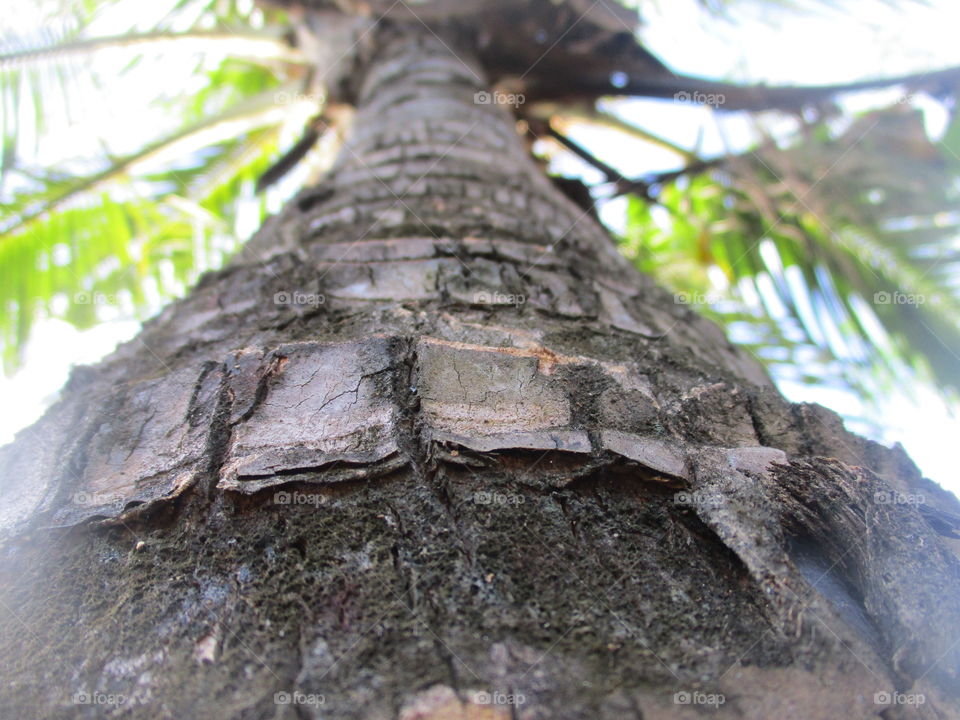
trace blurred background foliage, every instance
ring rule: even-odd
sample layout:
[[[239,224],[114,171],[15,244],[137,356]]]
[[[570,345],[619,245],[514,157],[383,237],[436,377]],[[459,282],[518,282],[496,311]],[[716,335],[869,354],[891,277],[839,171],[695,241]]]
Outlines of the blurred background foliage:
[[[932,383],[953,400],[960,389],[960,203],[960,122],[955,112],[941,141],[928,139],[921,111],[902,101],[855,117],[833,115],[805,124],[783,141],[766,140],[747,153],[721,157],[704,172],[685,174],[657,188],[656,202],[632,196],[622,246],[638,266],[678,292],[677,300],[690,302],[726,326],[733,339],[751,350],[779,377],[790,377],[805,383],[855,389],[862,397],[876,397],[908,379]]]
[[[35,321],[58,317],[83,328],[121,316],[145,318],[188,288],[203,271],[220,266],[270,213],[329,165],[337,139],[323,139],[285,180],[257,195],[256,182],[324,108],[322,90],[291,42],[291,17],[248,0],[169,0],[148,5],[130,0],[45,0],[0,35],[0,334],[5,372],[16,371]],[[625,221],[613,223],[625,253],[687,302],[717,320],[781,379],[847,389],[870,401],[904,380],[930,383],[954,402],[960,389],[960,205],[960,128],[954,88],[944,88],[934,99],[951,117],[942,137],[931,138],[912,95],[897,95],[884,107],[853,113],[832,102],[766,123],[758,116],[751,146],[703,157],[698,147],[681,147],[619,117],[615,101],[604,111],[556,108],[558,124],[570,118],[639,137],[677,153],[676,171],[640,178],[646,192],[628,195]],[[98,132],[95,119],[110,103],[142,109],[144,134],[132,132],[119,137]],[[759,5],[789,13],[839,3],[701,0],[714,22],[735,22],[737,7]],[[148,85],[159,74],[180,90],[173,93]],[[641,11],[659,0],[624,0]],[[538,151],[552,157],[564,149],[548,143]]]
[[[153,4],[85,0],[41,3],[27,29],[5,30],[0,38],[0,100],[3,144],[0,165],[0,332],[5,372],[17,370],[33,324],[40,318],[61,318],[81,328],[121,316],[147,317],[191,285],[201,272],[219,266],[283,199],[254,193],[255,183],[318,107],[318,97],[303,92],[310,80],[309,70],[287,41],[290,23],[282,12],[257,8],[252,3],[233,0],[185,0]],[[97,125],[99,103],[143,103],[143,135],[134,130],[122,139],[103,135]],[[171,81],[162,89],[148,87],[158,77]],[[70,128],[84,129],[87,137],[72,136]],[[140,144],[129,145],[129,136],[138,137]],[[306,167],[317,166],[315,153]],[[171,85],[184,91],[169,94]]]

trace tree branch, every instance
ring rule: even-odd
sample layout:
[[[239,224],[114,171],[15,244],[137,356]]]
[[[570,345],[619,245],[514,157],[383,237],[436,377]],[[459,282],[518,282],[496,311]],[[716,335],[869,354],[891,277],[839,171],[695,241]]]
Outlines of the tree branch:
[[[606,181],[615,185],[617,195],[632,193],[637,194],[652,202],[658,201],[653,188],[673,181],[685,175],[697,174],[724,164],[729,159],[725,156],[708,160],[696,159],[686,166],[677,170],[648,175],[643,178],[631,179],[624,176],[614,168],[600,160],[584,148],[550,126],[546,130],[547,135],[555,140],[565,148],[604,174]]]
[[[693,104],[708,104],[719,110],[734,111],[796,110],[826,102],[841,94],[902,86],[909,92],[927,91],[937,94],[956,90],[960,85],[960,66],[943,70],[825,86],[794,86],[740,85],[681,75],[658,75],[642,74],[635,77],[628,77],[617,86],[607,76],[567,76],[560,78],[538,77],[526,91],[528,101],[535,101],[541,97],[552,98],[563,97],[583,99],[610,96],[626,96],[670,99]]]
[[[307,124],[303,134],[298,142],[293,146],[262,175],[258,178],[255,188],[256,193],[261,193],[281,179],[300,162],[313,147],[327,129],[327,121],[322,113],[312,118]]]

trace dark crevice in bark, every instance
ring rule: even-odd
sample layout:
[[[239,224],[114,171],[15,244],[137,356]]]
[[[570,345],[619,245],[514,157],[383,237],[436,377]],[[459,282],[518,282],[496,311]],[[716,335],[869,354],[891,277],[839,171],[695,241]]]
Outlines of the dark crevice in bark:
[[[220,366],[222,377],[208,437],[204,453],[209,462],[202,472],[206,479],[206,497],[212,499],[216,492],[216,486],[220,472],[224,464],[231,441],[231,414],[233,406],[233,395],[226,380],[227,370],[225,366]]]
[[[844,566],[842,557],[824,551],[819,540],[809,535],[805,537],[788,537],[787,554],[810,585],[811,592],[818,592],[828,600],[845,622],[857,631],[860,636],[867,640],[880,657],[888,657],[894,649],[887,646],[873,620],[867,613],[862,593],[850,579],[851,569]]]

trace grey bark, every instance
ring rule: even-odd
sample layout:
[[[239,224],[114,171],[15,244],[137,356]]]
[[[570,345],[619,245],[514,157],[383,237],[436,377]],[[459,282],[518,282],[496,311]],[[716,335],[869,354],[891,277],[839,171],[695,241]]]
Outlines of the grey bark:
[[[484,101],[482,70],[468,53],[417,25],[382,27],[361,66],[350,70],[358,105],[354,130],[332,174],[272,219],[225,270],[211,274],[102,364],[78,370],[55,408],[1,452],[4,544],[0,556],[0,706],[9,717],[418,718],[833,717],[958,717],[960,573],[956,542],[936,530],[958,512],[956,499],[925,480],[905,455],[846,433],[836,416],[821,408],[784,402],[758,365],[713,326],[634,271],[591,217],[561,195],[524,151],[506,110]]]

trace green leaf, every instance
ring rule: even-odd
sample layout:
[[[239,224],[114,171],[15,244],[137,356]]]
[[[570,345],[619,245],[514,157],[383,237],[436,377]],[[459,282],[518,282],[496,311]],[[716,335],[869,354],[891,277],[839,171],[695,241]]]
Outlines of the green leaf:
[[[955,121],[940,144],[927,139],[920,113],[903,105],[857,117],[843,133],[830,133],[821,124],[782,150],[769,144],[724,163],[720,169],[683,180],[665,188],[658,199],[670,221],[667,231],[653,222],[653,214],[638,197],[631,199],[624,248],[643,270],[652,273],[678,292],[697,293],[717,300],[704,310],[723,322],[736,323],[758,356],[773,367],[780,364],[780,349],[814,351],[823,359],[806,374],[822,383],[831,375],[841,374],[846,385],[873,397],[909,371],[955,396],[960,390],[960,227],[960,168],[951,148],[960,134]],[[721,271],[727,281],[718,285],[712,269]],[[752,334],[742,328],[751,322],[756,328]],[[787,336],[798,338],[799,346],[786,342]],[[692,260],[701,270],[690,270]]]

